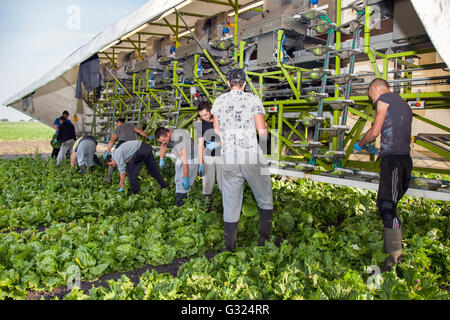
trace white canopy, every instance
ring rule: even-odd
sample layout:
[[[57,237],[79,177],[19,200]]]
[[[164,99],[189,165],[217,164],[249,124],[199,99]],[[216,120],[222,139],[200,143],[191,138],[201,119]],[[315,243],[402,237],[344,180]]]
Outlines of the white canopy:
[[[124,47],[124,42],[129,44],[131,39],[136,43],[139,39],[143,42],[152,37],[163,38],[173,34],[173,29],[178,21],[174,8],[178,9],[184,20],[191,28],[198,20],[224,12],[233,12],[232,2],[224,1],[216,1],[212,3],[207,0],[151,0],[106,30],[100,33],[86,44],[77,50],[38,80],[8,99],[4,104],[23,112],[47,125],[51,126],[56,118],[60,116],[63,110],[67,110],[72,115],[76,113],[83,114],[83,108],[87,106],[85,102],[81,103],[75,98],[75,89],[78,76],[78,68],[81,63],[97,53],[102,51],[112,57],[113,46],[116,54],[123,52],[131,52],[134,48]],[[23,110],[22,99],[33,93],[33,108]],[[238,0],[239,8],[250,4],[262,2],[255,0]],[[81,121],[75,124],[77,132],[84,131],[82,127],[86,123],[83,117],[79,117]],[[185,25],[180,23],[179,32],[186,31]],[[100,58],[102,62],[109,61],[103,53]],[[121,44],[116,40],[126,37]],[[136,29],[140,32],[135,34]]]
[[[448,67],[450,67],[450,0],[430,0],[426,1],[422,0],[411,0],[412,4],[433,44],[437,51]]]
[[[75,97],[75,85],[77,80],[79,64],[122,37],[139,28],[148,22],[155,22],[164,16],[165,20],[174,26],[176,19],[172,7],[182,8],[185,13],[184,18],[191,27],[201,17],[212,16],[221,12],[232,10],[230,2],[224,0],[211,3],[206,0],[151,0],[106,30],[100,33],[86,44],[77,50],[38,80],[8,99],[3,104],[22,110],[22,99],[33,92],[34,113],[30,114],[28,109],[23,111],[32,117],[48,125],[52,124],[55,118],[59,116],[63,110],[67,110],[72,114],[76,113],[79,108],[78,101]],[[450,30],[450,2],[446,0],[411,0],[414,7],[436,49],[446,64],[450,67],[450,51],[448,47],[450,42],[450,33],[441,30]],[[171,26],[165,25],[161,19],[160,23],[153,23],[144,31],[155,34],[172,34]],[[259,2],[255,0],[239,0],[239,7]],[[84,130],[79,126],[76,130]],[[138,35],[133,35],[134,41]]]
[[[35,91],[37,89],[47,84],[75,67],[116,40],[141,26],[147,22],[161,15],[172,8],[186,1],[184,0],[151,0],[106,30],[100,33],[87,43],[71,54],[66,59],[51,70],[41,78],[36,81],[4,102],[4,105],[10,105]]]

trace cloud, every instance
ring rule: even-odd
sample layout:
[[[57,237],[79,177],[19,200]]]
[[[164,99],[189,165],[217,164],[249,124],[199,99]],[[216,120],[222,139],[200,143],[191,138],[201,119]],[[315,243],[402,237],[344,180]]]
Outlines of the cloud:
[[[13,121],[28,120],[32,118],[29,116],[13,108],[9,107],[0,106],[0,119],[8,119],[8,121]]]

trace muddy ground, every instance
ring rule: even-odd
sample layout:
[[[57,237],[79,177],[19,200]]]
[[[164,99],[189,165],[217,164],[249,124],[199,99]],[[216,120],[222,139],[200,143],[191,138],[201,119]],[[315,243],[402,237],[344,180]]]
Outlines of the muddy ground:
[[[48,140],[31,140],[29,141],[0,141],[0,159],[13,159],[16,157],[20,157],[33,156],[36,154],[41,154],[43,158],[48,158],[51,154],[53,149],[50,144]],[[97,147],[97,154],[103,154],[107,146],[99,144]]]
[[[176,277],[179,269],[182,265],[190,260],[189,258],[175,258],[171,264],[156,266],[147,265],[141,268],[122,273],[112,273],[101,276],[98,280],[89,282],[85,281],[80,281],[80,289],[84,291],[85,294],[89,294],[89,290],[93,287],[100,287],[98,286],[108,287],[107,281],[110,280],[116,281],[124,275],[128,277],[136,286],[139,283],[141,275],[147,271],[156,270],[159,274],[168,273],[175,277]],[[50,292],[42,292],[30,291],[25,300],[58,299],[62,300],[71,290],[67,287],[59,287]],[[219,252],[209,252],[204,255],[209,259],[210,259]]]
[[[52,148],[48,140],[36,140],[32,141],[0,141],[0,155],[4,158],[8,156],[23,155],[34,155],[35,153],[44,154],[51,154]]]

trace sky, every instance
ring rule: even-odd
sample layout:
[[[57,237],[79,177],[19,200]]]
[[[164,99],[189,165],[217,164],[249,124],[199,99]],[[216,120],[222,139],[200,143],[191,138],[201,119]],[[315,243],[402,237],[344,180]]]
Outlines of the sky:
[[[2,41],[0,53],[0,119],[7,119],[11,121],[30,120],[28,116],[12,108],[3,106],[5,101],[38,79],[95,36],[109,27],[150,0],[13,0],[0,0],[0,37]]]

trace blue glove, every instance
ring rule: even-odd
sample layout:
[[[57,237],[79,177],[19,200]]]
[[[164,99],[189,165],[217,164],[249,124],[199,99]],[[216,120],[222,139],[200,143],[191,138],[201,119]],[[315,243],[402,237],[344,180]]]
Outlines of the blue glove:
[[[205,172],[205,169],[204,164],[199,164],[198,173],[199,171],[200,176],[203,176]]]
[[[148,139],[149,141],[153,141],[155,138],[155,136],[153,135],[151,136],[149,136]]]
[[[58,141],[58,139],[54,139],[54,143],[57,143]]]
[[[108,158],[109,153],[110,152],[106,151],[103,156],[103,157],[106,161],[107,156]]]
[[[164,158],[161,158],[159,164],[160,168],[163,169],[164,169],[165,163]]]
[[[188,190],[190,188],[190,184],[189,177],[184,177],[182,183],[183,186],[185,190]]]
[[[353,149],[356,151],[362,151],[363,149],[363,148],[359,146],[358,142],[357,142],[353,145]]]
[[[218,147],[218,143],[217,142],[207,141],[206,142],[206,146],[209,150],[213,150],[217,148]]]
[[[117,192],[123,192],[124,191],[122,187],[118,189]]]
[[[370,154],[372,154],[377,155],[378,153],[378,149],[374,146],[371,144],[369,144],[363,147],[363,149],[364,149]]]

